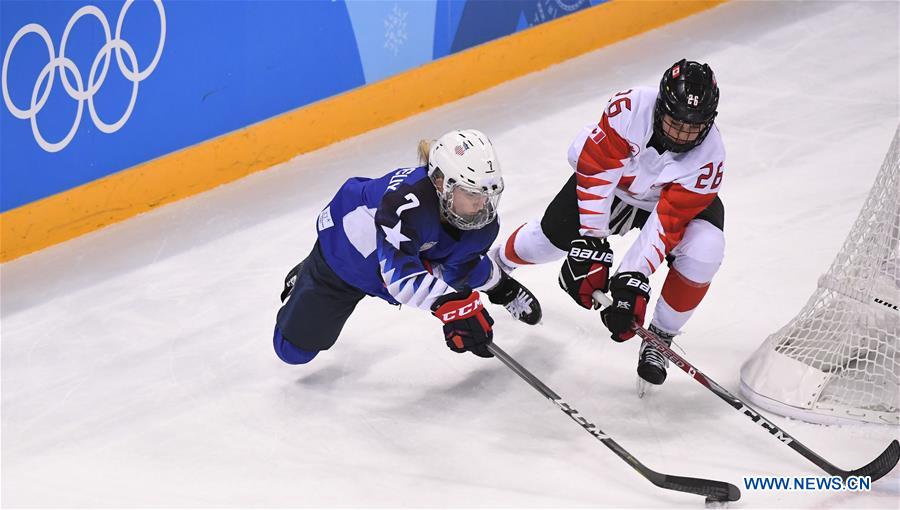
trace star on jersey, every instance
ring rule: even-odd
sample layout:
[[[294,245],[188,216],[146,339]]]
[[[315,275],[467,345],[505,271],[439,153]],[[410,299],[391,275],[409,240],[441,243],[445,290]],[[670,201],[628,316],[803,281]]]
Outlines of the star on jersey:
[[[401,226],[402,220],[398,220],[397,224],[393,227],[389,228],[383,225],[381,227],[388,242],[397,249],[400,250],[400,244],[405,241],[409,241],[410,239],[401,233]]]

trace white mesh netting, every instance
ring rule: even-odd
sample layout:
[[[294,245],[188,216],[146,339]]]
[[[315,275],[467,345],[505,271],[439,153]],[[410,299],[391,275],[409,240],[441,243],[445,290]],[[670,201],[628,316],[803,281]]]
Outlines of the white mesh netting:
[[[827,273],[820,278],[818,288],[806,305],[792,321],[768,338],[741,369],[741,388],[746,397],[759,406],[784,415],[820,423],[866,422],[900,424],[898,393],[900,386],[900,210],[900,181],[897,176],[900,163],[900,127],[898,127],[881,169],[870,193],[842,248]]]

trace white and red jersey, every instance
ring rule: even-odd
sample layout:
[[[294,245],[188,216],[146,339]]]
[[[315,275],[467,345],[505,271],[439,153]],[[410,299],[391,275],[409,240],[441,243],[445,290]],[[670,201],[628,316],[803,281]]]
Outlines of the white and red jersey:
[[[649,276],[660,266],[670,251],[681,241],[687,224],[713,201],[722,184],[725,152],[719,131],[714,125],[704,141],[692,150],[682,153],[662,152],[647,146],[653,133],[653,118],[658,89],[647,87],[637,87],[617,94],[611,98],[598,124],[585,127],[574,140],[568,151],[569,162],[575,170],[581,234],[601,238],[610,235],[610,214],[614,196],[627,203],[651,212],[637,240],[628,250],[617,271],[638,271]]]

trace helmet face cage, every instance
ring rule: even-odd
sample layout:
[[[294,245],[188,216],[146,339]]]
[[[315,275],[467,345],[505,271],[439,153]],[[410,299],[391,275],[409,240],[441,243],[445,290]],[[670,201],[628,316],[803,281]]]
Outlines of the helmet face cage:
[[[667,70],[662,79],[654,113],[654,131],[657,132],[664,148],[673,152],[685,152],[699,145],[709,133],[717,113],[719,90],[713,73],[708,65],[682,59]]]
[[[441,215],[451,224],[461,230],[473,230],[483,228],[496,219],[499,202],[503,189],[502,179],[498,184],[493,184],[489,190],[486,186],[479,189],[451,180],[444,182],[443,190],[440,194]],[[463,201],[472,202],[483,201],[483,205],[473,212],[465,212],[464,208],[472,205]],[[459,204],[454,205],[455,198],[459,199]]]
[[[694,143],[707,133],[711,123],[694,123],[684,122],[674,119],[671,115],[664,113],[661,121],[663,128],[663,132],[672,144],[683,145]]]

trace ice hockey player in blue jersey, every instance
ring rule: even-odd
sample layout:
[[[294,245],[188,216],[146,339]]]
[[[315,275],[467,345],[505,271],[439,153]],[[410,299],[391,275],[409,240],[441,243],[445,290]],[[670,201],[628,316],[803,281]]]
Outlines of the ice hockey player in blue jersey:
[[[334,344],[357,303],[365,296],[377,296],[394,305],[405,305],[428,310],[443,322],[445,342],[455,352],[471,352],[482,357],[492,357],[487,348],[492,339],[493,320],[483,306],[478,291],[484,291],[492,303],[503,305],[516,319],[531,325],[539,323],[542,309],[532,293],[504,272],[487,253],[498,233],[497,207],[503,188],[500,165],[490,139],[477,130],[455,130],[432,142],[419,142],[419,157],[424,166],[398,169],[376,179],[358,177],[347,180],[317,219],[318,239],[309,256],[288,273],[282,295],[283,305],[278,312],[274,337],[275,353],[288,364],[303,364]]]

